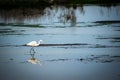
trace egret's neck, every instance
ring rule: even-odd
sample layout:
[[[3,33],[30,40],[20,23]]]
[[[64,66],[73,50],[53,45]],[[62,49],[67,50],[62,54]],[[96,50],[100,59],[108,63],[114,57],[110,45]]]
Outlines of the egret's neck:
[[[43,42],[42,40],[41,40],[40,39],[38,43],[39,45],[44,43]]]
[[[39,46],[41,43],[41,41],[38,41]]]

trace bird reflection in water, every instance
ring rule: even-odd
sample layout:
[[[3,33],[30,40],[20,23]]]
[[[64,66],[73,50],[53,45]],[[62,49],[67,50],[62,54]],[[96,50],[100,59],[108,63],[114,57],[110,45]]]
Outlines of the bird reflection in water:
[[[33,56],[35,56],[35,51],[33,47],[30,49],[30,52],[31,58],[26,61],[33,64],[40,64],[38,65],[42,66],[41,61],[37,59]]]

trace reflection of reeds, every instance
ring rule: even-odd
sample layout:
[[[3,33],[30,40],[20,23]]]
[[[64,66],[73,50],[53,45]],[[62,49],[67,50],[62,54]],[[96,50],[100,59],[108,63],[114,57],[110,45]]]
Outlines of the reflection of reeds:
[[[53,6],[49,7],[37,8],[23,8],[9,9],[5,10],[7,9],[0,9],[0,17],[3,23],[10,24],[11,23],[17,23],[12,25],[19,26],[19,23],[21,27],[21,24],[24,24],[24,21],[35,20],[33,21],[37,20],[44,21],[42,20],[47,19],[51,22],[54,21],[52,22],[57,22],[67,24],[65,23],[69,24],[70,22],[71,26],[75,26],[77,22],[78,19],[77,18],[78,14],[75,12],[79,11],[81,15],[82,13],[84,16],[85,12],[84,7],[83,5],[74,6],[76,5],[68,5],[66,6]],[[94,22],[97,23],[119,23],[120,21],[96,21],[98,22]],[[103,15],[103,12],[104,8],[102,11],[102,8],[100,8],[101,15]],[[119,9],[118,11],[116,7],[116,14],[117,12],[119,16],[119,11],[118,13]],[[108,15],[110,12],[111,11],[108,11]],[[40,27],[39,26],[39,25],[35,25],[36,26]],[[40,21],[39,24],[41,24]],[[30,26],[32,25],[28,25],[28,26]],[[108,6],[107,8],[109,9]],[[27,25],[23,25],[26,26],[27,26]],[[5,24],[1,24],[3,25]],[[32,27],[33,26],[34,26],[33,24]]]
[[[0,11],[0,15],[2,19],[5,23],[11,23],[13,21],[17,23],[18,24],[19,22],[19,24],[23,23],[25,19],[29,20],[30,19],[36,19],[40,18],[44,16],[49,19],[54,18],[52,17],[56,15],[56,12],[61,11],[59,16],[60,22],[64,23],[69,22],[71,22],[71,25],[75,25],[76,23],[76,15],[74,9],[75,8],[69,7],[71,8],[67,8],[62,6],[60,7],[55,6],[53,7],[51,8],[53,9],[49,8],[43,9],[39,9],[25,8],[26,9],[22,8],[16,9],[7,10],[1,9]],[[81,9],[82,11],[84,10],[82,9]],[[53,11],[56,10],[55,12]]]
[[[28,9],[22,9],[20,8],[18,9],[4,10],[5,9],[0,10],[0,15],[2,19],[6,22],[13,21],[15,20],[16,23],[24,23],[22,22],[26,19],[35,19],[43,15],[44,14],[44,10],[43,12],[44,9],[32,9],[28,8],[30,9],[26,8]]]

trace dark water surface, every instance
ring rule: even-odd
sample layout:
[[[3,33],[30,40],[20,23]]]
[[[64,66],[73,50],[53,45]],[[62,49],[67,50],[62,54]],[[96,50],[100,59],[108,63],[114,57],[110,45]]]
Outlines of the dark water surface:
[[[33,9],[29,8],[25,9],[22,8],[18,9],[4,10],[0,9],[0,79],[3,80],[119,80],[120,78],[120,21],[120,5],[107,7],[103,6],[93,5],[86,5],[82,6],[72,7],[58,6],[54,6],[48,7],[44,9]],[[39,41],[39,39],[44,39],[44,44],[34,48],[35,52],[30,53],[31,47],[25,46],[25,44],[33,40]]]

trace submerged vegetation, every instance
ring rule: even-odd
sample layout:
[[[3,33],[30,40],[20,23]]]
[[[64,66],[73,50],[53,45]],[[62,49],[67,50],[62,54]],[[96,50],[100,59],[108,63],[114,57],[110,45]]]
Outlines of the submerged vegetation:
[[[108,3],[106,4],[113,3],[111,4],[120,3],[120,0],[0,0],[0,8],[13,7],[33,7],[48,6],[54,4],[105,4]]]

